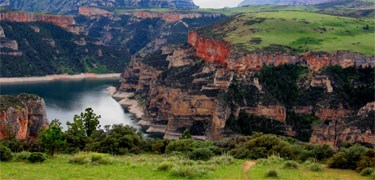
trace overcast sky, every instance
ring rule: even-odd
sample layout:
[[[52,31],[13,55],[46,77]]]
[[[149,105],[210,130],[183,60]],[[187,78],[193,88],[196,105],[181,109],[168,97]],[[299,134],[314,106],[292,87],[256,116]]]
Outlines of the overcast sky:
[[[200,6],[200,8],[219,8],[230,7],[234,7],[238,5],[239,3],[243,1],[244,0],[193,0],[196,5]]]

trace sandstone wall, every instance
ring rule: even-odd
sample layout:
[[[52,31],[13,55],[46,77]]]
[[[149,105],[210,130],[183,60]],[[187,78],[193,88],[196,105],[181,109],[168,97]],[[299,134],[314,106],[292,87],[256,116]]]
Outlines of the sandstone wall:
[[[48,122],[47,117],[45,103],[43,99],[39,97],[22,94],[16,97],[2,96],[1,99],[3,102],[1,109],[3,109],[0,113],[0,139],[15,135],[14,136],[18,139],[25,139],[35,137],[37,137],[39,133],[42,128],[48,126]],[[12,106],[15,102],[17,103]],[[4,104],[9,104],[5,106]]]
[[[1,12],[0,15],[0,21],[22,22],[42,22],[51,23],[55,25],[68,30],[70,26],[75,25],[75,21],[73,17],[71,16],[62,16],[46,14],[29,13],[23,12]]]
[[[367,67],[375,67],[375,57],[364,56],[357,53],[351,53],[342,51],[334,53],[308,53],[300,55],[278,52],[270,54],[265,52],[249,53],[242,54],[240,53],[234,53],[232,47],[226,42],[202,37],[195,31],[190,31],[189,34],[188,41],[196,50],[196,55],[208,62],[215,62],[224,65],[231,70],[235,70],[238,72],[242,72],[248,70],[260,70],[265,65],[273,65],[277,66],[281,64],[305,64],[312,70],[316,72],[325,67],[337,65],[344,67],[344,68],[353,66],[360,67],[358,66]]]

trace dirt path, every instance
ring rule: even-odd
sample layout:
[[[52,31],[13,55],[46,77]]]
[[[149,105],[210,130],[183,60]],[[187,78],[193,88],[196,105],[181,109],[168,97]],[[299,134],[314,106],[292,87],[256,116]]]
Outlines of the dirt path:
[[[244,180],[248,180],[248,172],[250,169],[252,167],[256,165],[256,162],[254,161],[246,161],[243,166],[242,168]]]

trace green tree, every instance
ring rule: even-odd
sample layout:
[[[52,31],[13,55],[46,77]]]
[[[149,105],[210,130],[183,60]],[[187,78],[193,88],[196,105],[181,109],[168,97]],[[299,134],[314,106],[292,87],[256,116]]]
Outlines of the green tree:
[[[100,127],[99,122],[99,118],[100,120],[101,116],[94,113],[92,108],[87,108],[86,110],[79,115],[75,115],[74,117],[74,121],[72,122],[67,122],[67,125],[68,129],[65,133],[64,135],[67,141],[68,147],[66,150],[70,153],[74,152],[78,150],[82,150],[85,148],[86,144],[90,143],[92,141],[92,137],[91,137]]]
[[[58,119],[53,119],[55,120],[52,120],[48,128],[42,129],[40,136],[40,140],[42,144],[42,145],[51,156],[53,156],[55,152],[64,146],[66,142],[65,141],[63,137],[63,133],[62,129],[61,124]]]
[[[85,136],[90,137],[93,133],[95,131],[100,128],[99,121],[99,119],[102,117],[99,115],[97,115],[94,113],[92,108],[87,108],[86,110],[79,115],[75,115],[74,118],[74,122],[72,123],[68,122],[67,125],[75,130],[80,133],[84,133]]]
[[[179,139],[192,139],[192,137],[189,129],[186,129],[182,134]]]

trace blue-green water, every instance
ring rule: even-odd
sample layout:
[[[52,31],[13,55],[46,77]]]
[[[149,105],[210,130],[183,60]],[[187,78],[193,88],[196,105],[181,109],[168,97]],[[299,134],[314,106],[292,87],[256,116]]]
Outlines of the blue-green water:
[[[106,89],[119,81],[115,79],[102,79],[100,80],[66,80],[47,82],[20,83],[14,84],[0,84],[0,94],[16,95],[22,93],[27,93],[36,94],[44,98],[46,103],[47,113],[49,120],[55,119],[59,119],[65,130],[67,121],[72,121],[75,114],[79,114],[87,108],[89,107],[93,108],[94,112],[102,117],[100,121],[102,128],[104,125],[121,124],[126,124],[135,126],[135,121],[131,120],[133,118],[131,114],[125,112],[123,108],[107,93]]]

